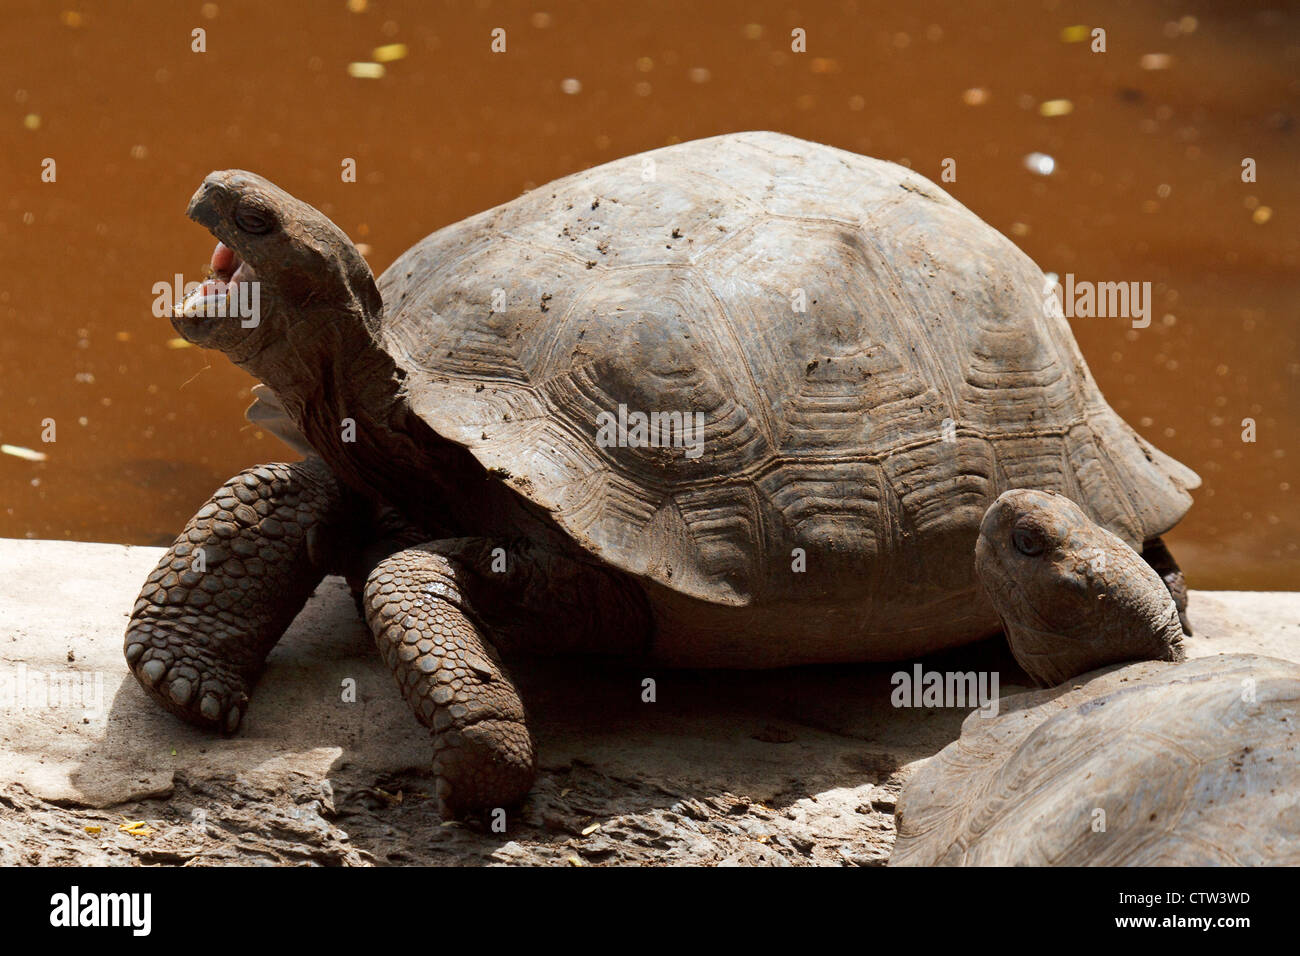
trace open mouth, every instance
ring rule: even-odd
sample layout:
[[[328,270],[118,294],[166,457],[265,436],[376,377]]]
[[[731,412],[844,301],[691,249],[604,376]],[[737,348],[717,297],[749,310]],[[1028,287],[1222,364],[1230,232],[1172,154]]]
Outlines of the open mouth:
[[[255,281],[256,275],[251,266],[242,260],[234,249],[219,241],[212,254],[210,262],[210,275],[199,287],[193,290],[175,309],[177,316],[188,318],[235,315],[230,306],[239,303],[239,284]]]

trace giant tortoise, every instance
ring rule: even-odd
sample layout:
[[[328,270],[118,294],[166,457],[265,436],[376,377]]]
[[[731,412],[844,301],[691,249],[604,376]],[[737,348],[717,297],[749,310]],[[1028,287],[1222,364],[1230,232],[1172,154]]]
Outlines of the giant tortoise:
[[[448,813],[506,805],[523,797],[535,775],[535,756],[523,706],[499,651],[638,654],[668,665],[754,667],[909,658],[998,633],[998,618],[977,586],[971,554],[984,512],[1004,489],[1060,491],[1158,566],[1174,588],[1182,576],[1158,538],[1185,514],[1198,477],[1139,437],[1104,401],[1060,313],[1044,307],[1044,274],[1017,247],[923,177],[899,166],[770,132],[749,132],[678,144],[576,173],[427,236],[375,280],[358,250],[326,216],[254,174],[232,169],[207,176],[187,212],[218,238],[211,279],[177,308],[172,324],[192,344],[221,351],[267,386],[249,416],[312,453],[302,462],[256,466],[230,479],[196,514],[145,584],[126,633],[125,658],[148,693],[182,719],[230,733],[238,726],[264,659],[326,572],[354,580],[371,631],[417,718],[432,731],[437,792]],[[260,291],[256,315],[237,308],[251,287]]]

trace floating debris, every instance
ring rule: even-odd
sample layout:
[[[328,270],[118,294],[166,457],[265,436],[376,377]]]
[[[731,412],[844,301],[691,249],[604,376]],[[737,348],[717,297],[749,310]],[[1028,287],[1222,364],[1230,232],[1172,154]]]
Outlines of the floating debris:
[[[578,79],[570,77],[565,79],[561,82],[561,89],[565,94],[574,95],[580,92],[582,87]]]
[[[1167,69],[1173,64],[1173,58],[1171,55],[1162,53],[1150,53],[1142,56],[1139,62],[1141,69],[1150,71],[1154,71]]]
[[[41,118],[39,114],[32,113],[25,116],[23,120],[24,127],[29,130],[34,131],[40,128],[41,124]]]
[[[381,63],[369,62],[354,62],[347,65],[347,74],[354,78],[379,79],[383,78],[386,72],[385,68]]]
[[[1041,116],[1048,117],[1054,117],[1067,115],[1073,111],[1073,103],[1067,99],[1054,99],[1040,103],[1038,109]]]
[[[46,461],[48,457],[45,453],[21,446],[6,444],[0,444],[0,453],[6,454],[14,457],[29,461],[38,462]]]
[[[368,4],[367,0],[347,0],[347,8],[350,12],[358,14],[365,12],[367,8]]]
[[[582,829],[581,835],[585,837],[595,832],[601,828],[601,823],[594,823]]]
[[[379,63],[385,63],[403,59],[408,55],[408,48],[406,44],[402,43],[395,43],[381,46],[375,48],[372,53],[373,59]]]
[[[1266,223],[1271,219],[1272,211],[1270,207],[1266,205],[1260,205],[1253,210],[1252,217],[1252,221],[1258,225],[1262,225]]]
[[[192,343],[182,338],[175,338],[167,339],[166,346],[170,349],[182,349],[192,347]]]
[[[982,105],[988,101],[990,95],[988,90],[984,88],[976,87],[965,90],[962,94],[962,99],[965,104],[969,106],[977,106]]]
[[[1054,172],[1056,163],[1052,156],[1039,152],[1032,152],[1024,157],[1023,164],[1029,171],[1042,176],[1050,176]]]

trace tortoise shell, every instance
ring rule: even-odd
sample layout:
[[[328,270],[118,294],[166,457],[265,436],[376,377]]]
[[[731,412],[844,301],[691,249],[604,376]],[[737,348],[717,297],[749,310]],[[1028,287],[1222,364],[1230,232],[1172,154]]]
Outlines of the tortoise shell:
[[[386,308],[381,339],[405,375],[404,394],[417,415],[540,508],[581,548],[646,583],[653,596],[763,612],[786,628],[817,604],[815,626],[916,633],[914,644],[941,647],[997,627],[975,584],[971,555],[983,512],[1002,490],[1021,487],[1058,491],[1134,547],[1170,528],[1186,512],[1197,476],[1144,441],[1104,402],[1060,313],[1045,309],[1045,276],[1024,253],[931,182],[897,165],[769,132],[748,132],[669,146],[571,175],[430,235],[407,251],[378,280]],[[843,650],[807,656],[843,659]]]
[[[889,865],[1136,865],[1141,866],[1300,865],[1295,793],[1300,782],[1300,730],[1295,723],[1295,702],[1300,695],[1300,666],[1292,662],[1248,654],[1210,656],[1181,664],[1145,662],[1094,672],[1059,687],[1003,699],[1003,713],[993,718],[975,711],[965,720],[960,738],[921,766],[906,785],[896,811],[899,834]]]

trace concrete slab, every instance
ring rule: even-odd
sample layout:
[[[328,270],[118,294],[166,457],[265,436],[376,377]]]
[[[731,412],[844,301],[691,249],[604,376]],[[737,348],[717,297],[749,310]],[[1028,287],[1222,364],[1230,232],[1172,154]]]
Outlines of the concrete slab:
[[[122,636],[135,596],[163,549],[0,538],[0,864],[509,863],[875,864],[885,861],[893,841],[893,800],[912,767],[957,737],[967,708],[898,709],[889,702],[896,665],[805,668],[772,672],[657,671],[590,660],[530,660],[513,665],[537,730],[543,768],[536,790],[503,831],[444,824],[429,796],[428,741],[401,701],[339,579],[327,578],[273,654],[238,735],[226,740],[189,727],[154,706],[129,674],[122,657]],[[1193,592],[1191,610],[1198,634],[1187,643],[1192,656],[1248,651],[1300,661],[1300,593]],[[1026,688],[1000,639],[928,660],[927,669],[999,670],[1003,696]],[[657,702],[641,701],[643,678],[657,680]],[[124,816],[146,826],[122,829]]]

